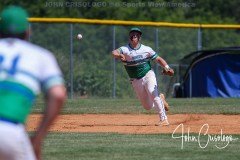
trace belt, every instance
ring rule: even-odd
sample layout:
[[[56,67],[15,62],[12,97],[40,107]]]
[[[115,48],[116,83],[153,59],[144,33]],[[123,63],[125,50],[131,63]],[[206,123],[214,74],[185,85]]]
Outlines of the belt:
[[[7,119],[7,118],[0,117],[0,121],[6,122],[14,124],[17,124],[15,125],[19,124],[19,122]]]

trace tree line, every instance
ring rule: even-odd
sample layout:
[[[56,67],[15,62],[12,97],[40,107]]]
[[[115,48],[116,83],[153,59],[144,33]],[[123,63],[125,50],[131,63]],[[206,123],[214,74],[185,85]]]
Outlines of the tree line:
[[[117,1],[103,0],[96,1],[92,0],[87,1],[83,0],[60,0],[56,1],[50,0],[26,0],[22,1],[14,0],[5,0],[0,3],[0,11],[6,6],[11,4],[20,5],[28,10],[30,17],[63,17],[78,18],[101,19],[128,20],[137,21],[157,21],[206,24],[210,23],[219,24],[238,24],[240,20],[240,1],[236,0],[229,1],[219,0],[199,0],[195,1],[191,0],[180,0],[176,1],[158,0],[154,0],[147,2],[143,0],[134,1],[115,0]],[[113,83],[113,60],[110,54],[113,49],[113,26],[101,25],[73,24],[73,45],[74,61],[73,76],[74,91],[77,96],[91,96],[108,97],[112,95]],[[143,31],[142,43],[150,46],[170,63],[177,63],[184,56],[197,49],[197,39],[198,31],[197,29],[157,27],[140,27]],[[58,23],[60,24],[47,23],[31,23],[32,32],[31,41],[48,49],[55,54],[65,77],[68,90],[71,88],[69,67],[70,65],[69,57],[70,47],[70,24]],[[202,49],[209,49],[226,47],[239,45],[240,41],[239,30],[207,29],[202,29]],[[128,81],[127,76],[121,63],[117,61],[116,70],[116,89],[117,97],[133,97],[134,95]],[[128,43],[128,32],[131,26],[115,26],[115,45],[117,48]],[[78,41],[75,37],[78,33],[82,33],[83,37],[82,41]],[[168,84],[167,80],[161,83],[159,87],[163,88]],[[159,39],[156,41],[156,34]]]

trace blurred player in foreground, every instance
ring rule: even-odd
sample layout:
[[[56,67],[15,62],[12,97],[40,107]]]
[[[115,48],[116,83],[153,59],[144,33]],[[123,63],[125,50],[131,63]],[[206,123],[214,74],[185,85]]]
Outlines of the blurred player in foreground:
[[[128,44],[117,49],[112,52],[113,56],[118,59],[122,61],[127,72],[130,78],[130,80],[134,90],[142,104],[145,109],[148,110],[155,108],[159,115],[160,120],[159,125],[164,126],[169,125],[168,118],[167,120],[166,110],[168,110],[168,105],[165,100],[165,98],[162,94],[159,96],[156,78],[154,71],[151,68],[150,60],[154,60],[154,61],[162,66],[164,70],[164,74],[172,76],[174,72],[167,64],[165,60],[158,56],[156,52],[151,48],[140,43],[142,33],[139,28],[132,28],[129,33],[129,44]],[[163,106],[165,102],[165,107]]]
[[[0,23],[0,102],[0,160],[30,160],[41,159],[41,145],[49,127],[55,119],[64,103],[66,95],[65,91],[64,82],[61,72],[53,55],[48,51],[36,45],[27,42],[29,32],[28,25],[28,16],[25,10],[16,6],[10,6],[2,11]],[[46,107],[42,120],[37,129],[30,140],[26,131],[24,125],[37,95],[40,93],[41,89],[45,95]]]

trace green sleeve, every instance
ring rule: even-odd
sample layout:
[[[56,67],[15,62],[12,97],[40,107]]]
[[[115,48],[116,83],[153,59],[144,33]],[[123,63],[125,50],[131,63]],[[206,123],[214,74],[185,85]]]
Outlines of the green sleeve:
[[[156,52],[154,55],[150,57],[153,61],[154,60],[158,57],[158,54]]]
[[[121,48],[121,47],[117,49],[121,55],[122,53],[123,55],[123,52]]]

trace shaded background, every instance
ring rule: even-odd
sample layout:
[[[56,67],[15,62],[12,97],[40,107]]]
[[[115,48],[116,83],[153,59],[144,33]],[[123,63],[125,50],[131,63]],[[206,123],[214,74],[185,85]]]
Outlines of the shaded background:
[[[69,97],[104,97],[131,98],[135,96],[129,83],[127,75],[121,62],[117,61],[115,66],[111,54],[112,50],[128,43],[128,33],[131,26],[95,25],[84,24],[54,23],[31,23],[32,34],[30,38],[30,41],[46,48],[53,52],[57,59],[63,72],[69,95]],[[240,12],[239,1],[235,0],[228,2],[221,0],[212,1],[208,0],[200,1],[159,1],[155,0],[149,2],[141,1],[123,1],[119,0],[114,2],[105,0],[99,1],[68,1],[64,0],[52,1],[43,1],[39,0],[27,1],[6,0],[0,4],[0,9],[9,4],[17,4],[25,7],[28,11],[31,17],[62,17],[79,18],[102,19],[132,20],[135,21],[157,21],[206,24],[238,24],[240,20]],[[200,29],[184,28],[152,27],[144,27],[140,26],[143,32],[142,43],[151,47],[175,69],[176,75],[172,78],[160,75],[161,69],[153,63],[153,67],[156,71],[157,79],[159,83],[159,90],[167,94],[167,96],[172,96],[172,88],[173,84],[179,82],[178,75],[178,63],[181,58],[194,51],[201,49],[205,50],[233,46],[239,46],[240,42],[239,30],[233,29],[229,30],[225,29]],[[78,33],[83,34],[83,39],[80,41],[75,38]],[[73,60],[71,62],[71,55]]]

